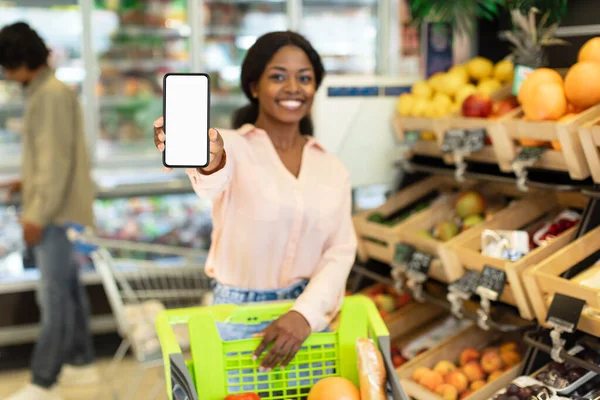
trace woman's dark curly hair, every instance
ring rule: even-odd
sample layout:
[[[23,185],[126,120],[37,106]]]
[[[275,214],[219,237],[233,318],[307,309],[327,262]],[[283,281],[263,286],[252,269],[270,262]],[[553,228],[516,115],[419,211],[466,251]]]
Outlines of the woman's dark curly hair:
[[[16,69],[25,66],[31,70],[34,70],[42,66],[47,65],[48,58],[50,53],[46,45],[39,35],[27,24],[23,22],[18,22],[7,26],[0,30],[0,66],[7,69]]]
[[[316,88],[318,89],[325,75],[325,70],[319,55],[309,42],[300,34],[290,31],[281,31],[268,33],[258,38],[254,44],[248,51],[241,68],[241,86],[246,96],[250,100],[250,104],[237,110],[233,116],[233,125],[236,129],[247,123],[255,123],[258,117],[259,110],[257,99],[253,98],[251,90],[251,84],[259,81],[267,65],[272,58],[282,47],[290,45],[297,47],[305,52],[311,63],[315,74]],[[300,122],[300,131],[306,135],[313,135],[313,126],[310,117],[306,116]]]

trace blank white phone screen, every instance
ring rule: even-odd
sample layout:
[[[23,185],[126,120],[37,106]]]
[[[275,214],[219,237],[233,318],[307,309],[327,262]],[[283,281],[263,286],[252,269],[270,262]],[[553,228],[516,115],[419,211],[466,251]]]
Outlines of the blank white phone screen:
[[[165,165],[172,167],[205,167],[208,163],[208,116],[209,86],[208,77],[201,75],[168,75],[165,79],[164,85],[165,95],[164,126],[166,138],[165,147]]]

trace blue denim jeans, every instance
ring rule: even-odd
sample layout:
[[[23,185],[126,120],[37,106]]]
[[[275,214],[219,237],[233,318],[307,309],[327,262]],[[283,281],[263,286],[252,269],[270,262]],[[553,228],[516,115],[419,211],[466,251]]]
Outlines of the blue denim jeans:
[[[213,283],[213,291],[214,295],[213,304],[234,304],[239,305],[249,303],[265,302],[270,301],[293,300],[297,299],[302,293],[308,284],[308,281],[303,281],[289,287],[277,290],[244,290],[223,285],[219,283]],[[262,332],[272,321],[267,321],[257,324],[250,325],[246,324],[225,323],[217,322],[217,326],[222,340],[227,341],[247,339],[252,337],[252,335]]]
[[[33,383],[43,387],[50,387],[55,383],[63,365],[67,364],[80,366],[92,363],[94,359],[93,343],[89,325],[89,304],[85,290],[79,279],[79,270],[76,260],[73,246],[67,237],[65,228],[53,224],[44,229],[42,241],[33,249],[37,267],[42,275],[37,295],[37,299],[41,316],[41,332],[34,349],[31,363]]]

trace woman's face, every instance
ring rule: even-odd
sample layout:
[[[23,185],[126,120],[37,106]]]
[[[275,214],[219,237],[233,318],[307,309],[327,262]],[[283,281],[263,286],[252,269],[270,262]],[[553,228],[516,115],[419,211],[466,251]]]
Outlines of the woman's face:
[[[316,90],[314,70],[308,57],[300,48],[291,45],[282,47],[267,64],[258,84],[250,86],[253,94],[258,100],[260,112],[279,122],[287,124],[297,123],[309,113]]]

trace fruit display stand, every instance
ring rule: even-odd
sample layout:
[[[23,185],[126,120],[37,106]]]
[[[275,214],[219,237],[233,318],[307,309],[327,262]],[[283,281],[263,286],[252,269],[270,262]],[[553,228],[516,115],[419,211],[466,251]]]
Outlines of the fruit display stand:
[[[524,284],[522,280],[522,274],[527,268],[540,262],[568,244],[575,236],[577,226],[572,226],[549,240],[543,245],[531,250],[516,261],[501,258],[497,258],[482,254],[482,237],[483,229],[468,231],[454,242],[451,250],[455,255],[463,268],[481,273],[486,266],[505,272],[506,284],[498,300],[503,303],[517,307],[521,318],[528,320],[534,320],[535,316]],[[505,231],[522,230],[530,232],[539,230],[547,222],[552,220],[565,209],[583,210],[589,200],[578,193],[544,193],[525,198],[502,211],[497,217],[486,223],[484,228],[491,231]]]
[[[534,168],[568,172],[572,180],[583,180],[589,177],[590,173],[579,134],[580,127],[593,119],[600,117],[600,106],[594,106],[578,114],[568,114],[557,121],[530,121],[523,119],[524,114],[522,109],[510,119],[504,119],[496,130],[496,137],[504,137],[503,143],[507,146],[498,154],[502,157],[499,160],[500,164],[510,165],[523,149],[537,148],[543,151],[532,166]]]
[[[435,280],[445,283],[450,283],[458,279],[465,273],[452,249],[454,244],[468,233],[478,234],[493,221],[504,219],[505,211],[507,204],[503,199],[511,200],[533,195],[521,192],[514,185],[495,183],[481,183],[470,188],[469,193],[478,192],[481,200],[473,200],[487,205],[481,205],[485,215],[477,220],[474,225],[462,231],[454,231],[454,236],[443,237],[445,228],[444,224],[454,224],[453,220],[457,215],[456,207],[460,199],[461,194],[454,195],[420,213],[403,224],[400,237],[402,243],[412,246],[417,250],[434,256],[442,262],[431,264],[428,275]],[[439,232],[432,235],[428,234],[432,229]]]
[[[454,192],[461,188],[466,188],[475,183],[471,182],[460,183],[449,177],[431,177],[409,186],[394,194],[381,206],[375,209],[358,212],[353,217],[354,224],[358,240],[358,257],[363,262],[372,259],[386,263],[391,264],[394,258],[395,246],[398,242],[405,223],[421,212],[412,213],[413,209],[422,209],[424,204],[429,204],[442,194]],[[382,220],[376,220],[376,216]]]
[[[551,328],[547,321],[548,314],[554,295],[560,294],[585,301],[585,306],[578,322],[577,329],[595,336],[600,336],[600,286],[597,282],[599,269],[597,262],[600,257],[600,227],[595,228],[564,247],[525,272],[524,278],[539,324],[544,327]],[[575,268],[584,269],[571,278],[565,277],[565,273]]]
[[[447,120],[443,117],[437,118],[418,117],[402,116],[398,115],[393,118],[392,125],[396,135],[396,140],[401,143],[410,143],[406,156],[409,158],[416,154],[431,157],[442,158],[441,145],[441,138],[437,133],[443,130]],[[410,132],[418,136],[411,138],[407,136]]]
[[[595,183],[600,184],[600,115],[595,118],[580,127],[579,131],[579,135],[591,175]]]
[[[398,373],[401,384],[407,395],[417,400],[442,400],[446,398],[459,398],[467,400],[488,400],[499,390],[507,385],[518,375],[521,368],[521,356],[518,350],[520,346],[518,334],[510,336],[491,331],[483,331],[475,326],[471,326],[450,338],[434,349],[423,354],[404,366]]]
[[[506,162],[499,162],[506,157],[502,157],[509,145],[505,135],[497,135],[498,131],[497,127],[505,120],[513,118],[518,112],[518,104],[512,93],[512,85],[505,85],[503,88],[493,93],[490,97],[490,108],[494,107],[499,109],[495,115],[491,115],[487,117],[472,117],[464,116],[464,111],[455,114],[445,119],[443,125],[438,125],[443,129],[436,132],[440,143],[443,143],[445,136],[454,132],[465,137],[470,132],[474,132],[481,131],[485,138],[482,149],[471,153],[464,156],[464,160],[490,164],[497,164],[502,172],[510,172],[511,168],[510,164]],[[446,163],[455,165],[456,161],[453,154],[445,154],[443,158]],[[467,99],[465,104],[463,104],[463,108],[467,108],[471,99]],[[483,101],[476,98],[472,101]]]
[[[372,299],[384,321],[389,331],[390,338],[392,341],[409,334],[432,321],[438,318],[446,312],[444,309],[431,304],[417,302],[412,300],[410,294],[398,292],[391,287],[382,283],[379,283],[367,288],[359,293]]]

